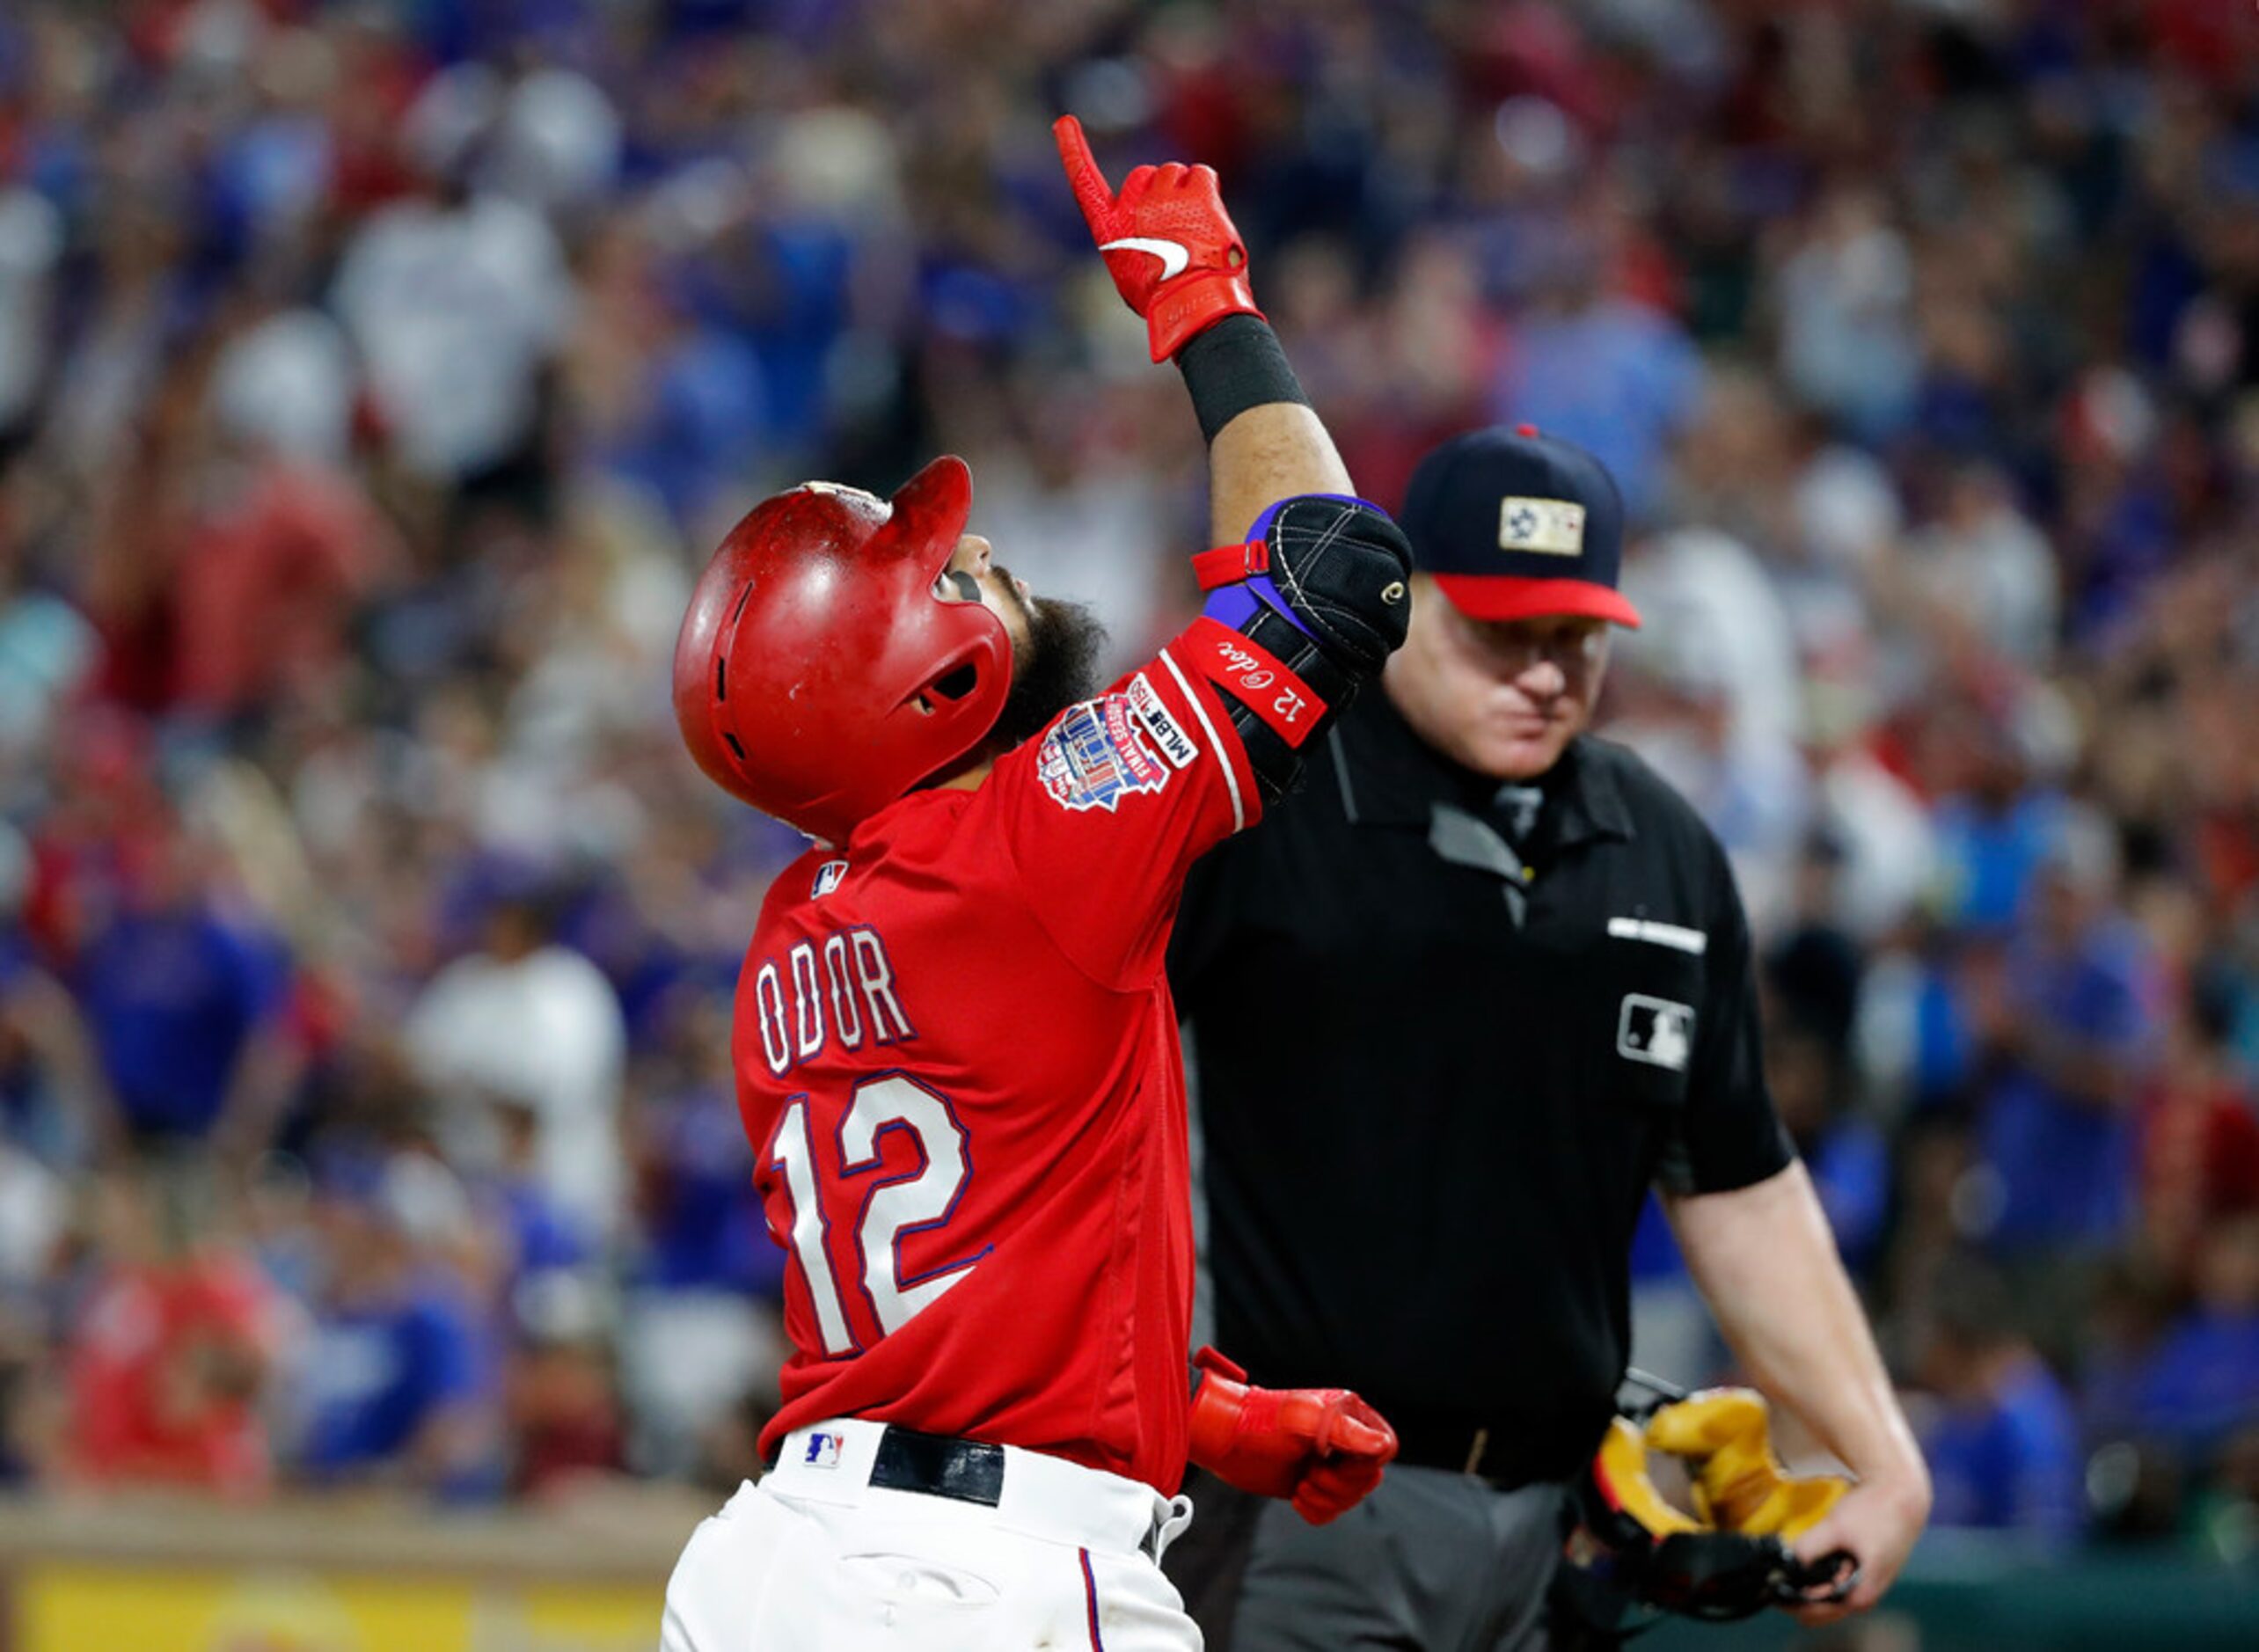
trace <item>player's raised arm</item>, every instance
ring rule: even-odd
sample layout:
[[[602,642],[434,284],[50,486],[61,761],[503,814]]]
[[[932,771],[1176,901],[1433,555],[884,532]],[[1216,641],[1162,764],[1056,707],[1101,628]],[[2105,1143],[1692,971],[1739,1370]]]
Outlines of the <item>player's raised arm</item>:
[[[1243,244],[1222,203],[1216,173],[1205,165],[1137,166],[1115,191],[1097,164],[1078,121],[1068,115],[1054,127],[1068,181],[1122,297],[1148,324],[1152,358],[1179,366],[1211,450],[1211,521],[1220,547],[1195,560],[1209,603],[1183,647],[1187,661],[1220,692],[1266,795],[1277,796],[1299,775],[1299,751],[1403,641],[1409,612],[1409,545],[1384,513],[1354,496],[1348,474],[1253,297]]]

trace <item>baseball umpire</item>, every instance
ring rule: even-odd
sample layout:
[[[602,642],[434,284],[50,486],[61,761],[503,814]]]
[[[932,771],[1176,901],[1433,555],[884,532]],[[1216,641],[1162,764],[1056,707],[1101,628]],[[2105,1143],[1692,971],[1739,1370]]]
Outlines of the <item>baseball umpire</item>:
[[[1349,1518],[1320,1531],[1195,1484],[1204,1517],[1169,1564],[1214,1648],[1518,1648],[1564,1644],[1546,1617],[1573,1492],[1587,1491],[1627,1364],[1628,1244],[1649,1185],[1658,1186],[1691,1268],[1740,1359],[1853,1473],[1855,1489],[1783,1483],[1752,1395],[1712,1396],[1645,1436],[1692,1458],[1704,1519],[1732,1540],[1744,1604],[1779,1598],[1816,1622],[1869,1606],[1891,1582],[1926,1517],[1928,1481],[1808,1180],[1777,1120],[1761,1075],[1749,933],[1725,856],[1692,808],[1631,752],[1585,733],[1616,626],[1640,623],[1616,584],[1623,528],[1614,483],[1587,452],[1525,428],[1463,435],[1422,460],[1400,514],[1417,569],[1411,635],[1384,678],[1314,749],[1308,784],[1261,833],[1221,847],[1189,881],[1170,959],[1203,1135],[1217,1336],[1263,1382],[1349,1381],[1393,1420],[1402,1448],[1386,1484]],[[1644,1599],[1686,1606],[1690,1583],[1619,1551],[1616,1578]],[[1601,1512],[1620,1513],[1625,1478],[1641,1475],[1634,1432]],[[1672,1546],[1713,1572],[1716,1549]],[[1673,1512],[1649,1502],[1658,1541]]]
[[[1175,360],[1210,441],[1215,510],[1252,530],[1195,560],[1211,597],[1190,629],[1102,693],[1087,682],[1095,623],[1012,578],[972,532],[968,467],[938,458],[888,501],[815,483],[764,501],[734,529],[698,585],[677,644],[675,701],[684,740],[713,780],[815,840],[765,898],[739,983],[733,1063],[771,1232],[790,1252],[782,1408],[762,1438],[775,1466],[694,1533],[670,1582],[662,1636],[668,1652],[1064,1648],[1187,1652],[1200,1638],[1157,1561],[1189,1513],[1178,1491],[1188,1458],[1238,1489],[1290,1501],[1295,1518],[1330,1521],[1374,1488],[1395,1444],[1383,1419],[1341,1388],[1259,1391],[1212,1350],[1189,1359],[1193,1247],[1182,1065],[1163,962],[1178,893],[1195,857],[1261,818],[1333,718],[1405,635],[1409,553],[1392,521],[1360,501],[1251,298],[1243,250],[1208,168],[1141,167],[1111,191],[1071,118],[1057,133],[1071,185],[1122,296],[1148,321],[1155,361]]]

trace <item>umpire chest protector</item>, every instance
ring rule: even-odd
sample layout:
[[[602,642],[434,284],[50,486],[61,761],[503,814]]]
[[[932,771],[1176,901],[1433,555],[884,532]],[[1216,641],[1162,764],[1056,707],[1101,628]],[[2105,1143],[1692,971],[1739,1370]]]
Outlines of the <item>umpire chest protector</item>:
[[[1229,843],[1195,869],[1170,966],[1199,1094],[1217,1336],[1265,1383],[1337,1382],[1356,1388],[1397,1423],[1409,1460],[1474,1469],[1504,1483],[1567,1477],[1582,1466],[1605,1426],[1628,1351],[1628,1251],[1649,1182],[1703,1193],[1750,1185],[1783,1169],[1791,1155],[1762,1084],[1746,926],[1722,850],[1686,803],[1622,747],[1580,737],[1535,796],[1506,795],[1428,749],[1376,689],[1312,752],[1303,791],[1276,807],[1264,830]]]

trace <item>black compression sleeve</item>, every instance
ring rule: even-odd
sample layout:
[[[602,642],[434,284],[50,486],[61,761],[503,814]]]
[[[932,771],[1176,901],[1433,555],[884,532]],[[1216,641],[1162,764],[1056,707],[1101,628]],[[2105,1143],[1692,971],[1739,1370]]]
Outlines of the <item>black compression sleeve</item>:
[[[1232,419],[1252,407],[1274,403],[1310,404],[1271,327],[1260,317],[1242,314],[1227,317],[1186,343],[1174,358],[1188,386],[1205,440],[1211,442]]]

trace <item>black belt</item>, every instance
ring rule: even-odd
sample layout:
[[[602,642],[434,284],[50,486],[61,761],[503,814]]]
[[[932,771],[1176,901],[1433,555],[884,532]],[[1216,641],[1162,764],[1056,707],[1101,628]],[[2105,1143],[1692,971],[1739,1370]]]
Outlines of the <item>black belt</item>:
[[[1574,1474],[1574,1466],[1562,1466],[1558,1448],[1533,1449],[1526,1426],[1502,1421],[1487,1425],[1460,1418],[1384,1411],[1398,1436],[1397,1463],[1471,1475],[1507,1491],[1542,1481],[1563,1481]]]
[[[1005,1467],[1005,1448],[993,1444],[924,1433],[889,1424],[882,1430],[867,1483],[875,1488],[936,1496],[993,1508],[999,1506]],[[1137,1546],[1149,1559],[1158,1560],[1162,1519],[1157,1514]]]

